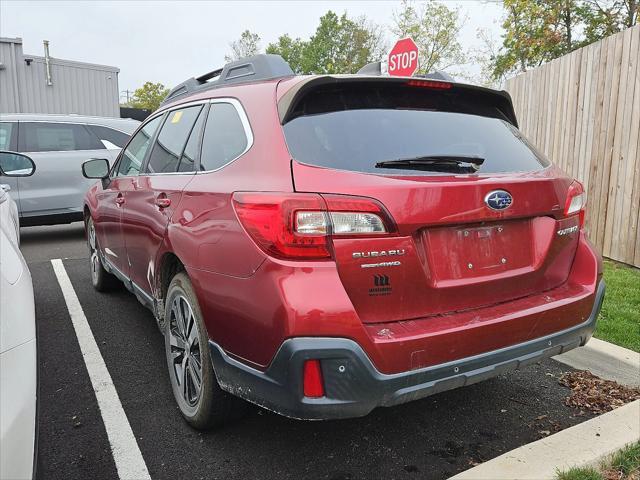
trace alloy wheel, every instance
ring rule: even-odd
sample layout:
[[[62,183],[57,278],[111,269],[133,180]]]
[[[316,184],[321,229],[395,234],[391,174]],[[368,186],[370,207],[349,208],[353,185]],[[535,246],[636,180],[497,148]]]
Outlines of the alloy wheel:
[[[88,236],[88,240],[90,252],[91,272],[92,279],[94,286],[98,281],[99,270],[101,266],[96,245],[96,236],[94,224],[92,220],[89,220]]]
[[[191,407],[196,406],[202,389],[202,367],[198,329],[193,312],[188,300],[183,295],[177,294],[172,302],[169,321],[170,363],[171,369],[184,401]]]

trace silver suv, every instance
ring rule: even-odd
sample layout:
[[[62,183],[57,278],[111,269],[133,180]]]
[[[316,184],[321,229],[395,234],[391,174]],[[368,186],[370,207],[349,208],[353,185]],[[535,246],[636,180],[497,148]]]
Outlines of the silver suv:
[[[81,164],[91,158],[107,158],[111,164],[140,123],[136,120],[72,115],[28,114],[0,114],[0,149],[28,154],[36,164],[36,172],[32,177],[3,178],[2,183],[8,184],[19,209],[21,226],[67,223],[82,219],[82,203],[84,194],[93,182],[81,176]]]

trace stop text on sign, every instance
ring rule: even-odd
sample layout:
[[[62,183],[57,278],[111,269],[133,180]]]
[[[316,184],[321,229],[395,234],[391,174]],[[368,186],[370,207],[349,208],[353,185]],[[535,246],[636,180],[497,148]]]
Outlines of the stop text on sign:
[[[389,75],[396,76],[410,76],[414,74],[418,67],[418,48],[414,41],[410,38],[405,38],[398,41],[394,46],[389,53],[388,58],[387,70]]]
[[[392,71],[399,69],[408,69],[413,64],[417,61],[417,51],[411,51],[397,54],[389,56],[389,70]]]

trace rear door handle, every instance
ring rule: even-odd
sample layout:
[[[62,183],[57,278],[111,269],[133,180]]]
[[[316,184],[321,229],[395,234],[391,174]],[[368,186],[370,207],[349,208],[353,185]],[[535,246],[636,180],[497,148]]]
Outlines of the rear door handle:
[[[115,200],[115,203],[120,206],[120,205],[124,204],[125,200],[125,199],[122,193],[118,193],[118,194]]]
[[[158,194],[156,198],[155,199],[155,205],[162,209],[162,208],[166,208],[170,206],[171,204],[171,199],[167,197],[167,196],[164,192],[159,194]]]

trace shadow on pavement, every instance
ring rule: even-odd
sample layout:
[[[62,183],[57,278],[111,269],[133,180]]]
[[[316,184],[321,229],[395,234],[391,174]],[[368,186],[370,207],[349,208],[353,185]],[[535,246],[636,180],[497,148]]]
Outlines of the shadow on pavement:
[[[45,226],[25,227],[20,228],[21,243],[20,247],[24,256],[28,263],[33,263],[41,261],[48,261],[54,258],[84,258],[88,256],[84,235],[84,226],[82,222],[76,222],[71,224]]]
[[[489,381],[444,393],[393,408],[379,408],[364,418],[326,422],[306,422],[290,420],[254,407],[245,419],[214,432],[202,433],[189,428],[179,414],[168,382],[162,337],[150,312],[124,289],[101,295],[91,288],[88,269],[85,260],[68,260],[65,265],[120,397],[152,478],[297,479],[321,479],[338,480],[410,478],[431,479],[444,478],[520,446],[588,419],[563,404],[569,390],[557,383],[559,376],[568,368],[552,360],[546,360],[520,371],[507,373]],[[87,473],[76,466],[58,474],[71,478]],[[84,433],[68,427],[67,442]],[[50,439],[48,451],[43,452],[45,466],[52,447],[61,440]],[[102,422],[100,418],[85,418],[88,423]]]

